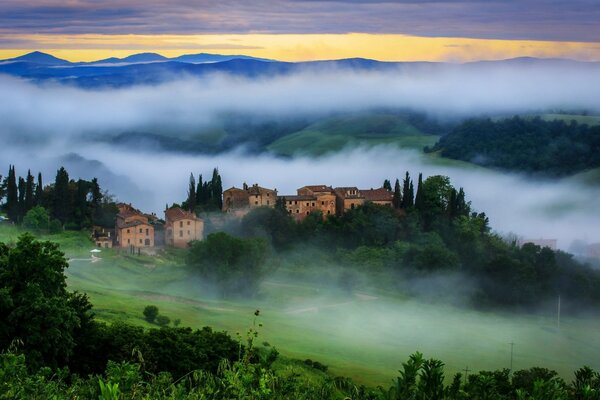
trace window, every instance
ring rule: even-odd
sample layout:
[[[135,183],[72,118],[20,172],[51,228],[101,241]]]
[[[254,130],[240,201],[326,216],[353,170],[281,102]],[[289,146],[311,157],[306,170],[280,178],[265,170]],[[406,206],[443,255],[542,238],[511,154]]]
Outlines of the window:
[[[268,206],[270,203],[270,202],[268,199],[266,203]]]
[[[288,201],[288,204],[291,205],[292,203],[292,201]]]
[[[325,201],[321,201],[321,205],[325,205]]]
[[[183,227],[183,221],[180,221],[180,227]]]
[[[295,201],[295,205],[299,204],[297,203],[299,202]]]
[[[142,244],[143,242],[143,240],[141,239],[139,239],[139,243]]]
[[[292,212],[292,210],[288,210],[288,213],[291,214]]]
[[[327,214],[331,214],[331,211],[329,210],[327,210]]]
[[[267,197],[271,196],[269,195],[271,194],[267,193]]]
[[[107,243],[105,243],[105,248],[108,248],[109,246],[109,244]]]
[[[127,243],[130,244],[130,239],[127,239]]]
[[[129,234],[130,233],[130,229],[127,229],[127,233]]]
[[[179,237],[183,237],[183,232],[181,229],[179,232]]]
[[[258,205],[258,201],[255,201],[255,205]]]
[[[140,235],[142,232],[143,234],[143,230],[141,227],[139,230]]]
[[[146,228],[146,236],[150,235],[149,234],[149,230],[150,229]]]
[[[187,225],[190,226],[191,222],[189,221],[187,221]]]
[[[150,241],[151,240],[147,239],[145,241],[145,246],[150,246]]]
[[[351,205],[351,209],[354,209],[355,208],[355,204],[353,202]]]
[[[314,201],[312,204],[313,208],[315,205]]]
[[[309,215],[309,211],[308,212],[307,210],[306,215]]]
[[[299,213],[299,210],[297,208],[296,213]]]
[[[309,206],[310,203],[309,204],[307,201],[306,206]]]
[[[190,234],[190,230],[188,230],[187,233],[188,237]]]

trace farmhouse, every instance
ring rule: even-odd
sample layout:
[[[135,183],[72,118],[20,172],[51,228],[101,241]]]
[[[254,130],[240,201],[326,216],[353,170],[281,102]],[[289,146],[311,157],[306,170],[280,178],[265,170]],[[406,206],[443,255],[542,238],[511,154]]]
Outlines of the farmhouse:
[[[115,228],[116,236],[116,245],[121,248],[128,248],[132,249],[149,248],[154,247],[154,227],[150,222],[150,218],[155,217],[146,215],[129,205],[121,203],[117,205],[119,212],[116,217],[116,224]]]
[[[277,189],[272,189],[264,188],[256,184],[249,186],[244,183],[242,189],[233,187],[224,191],[223,194],[223,206],[222,211],[235,213],[243,215],[253,208],[264,206],[270,207],[274,207],[277,199]]]
[[[204,221],[191,212],[182,209],[178,207],[176,207],[165,210],[165,245],[181,248],[186,248],[191,241],[202,240],[204,231]]]
[[[285,202],[285,207],[288,213],[298,221],[302,220],[312,212],[320,211],[325,218],[328,215],[335,215],[336,211],[336,198],[333,190],[330,186],[322,185],[314,185],[312,186],[307,186],[297,189],[297,195],[292,195],[280,196]]]

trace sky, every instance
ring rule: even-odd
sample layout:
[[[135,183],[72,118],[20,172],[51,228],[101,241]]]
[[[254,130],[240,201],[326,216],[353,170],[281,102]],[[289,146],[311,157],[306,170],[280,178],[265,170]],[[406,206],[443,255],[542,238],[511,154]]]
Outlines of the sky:
[[[244,54],[290,61],[359,57],[403,61],[467,61],[525,56],[570,58],[582,60],[600,60],[600,3],[596,0],[559,1],[555,0],[399,0],[252,0],[174,0],[169,2],[153,0],[3,0],[0,4],[0,58],[13,57],[32,50],[42,50],[73,61],[87,61],[110,56],[121,56],[144,51],[154,51],[169,56],[188,53],[209,52],[227,54]]]

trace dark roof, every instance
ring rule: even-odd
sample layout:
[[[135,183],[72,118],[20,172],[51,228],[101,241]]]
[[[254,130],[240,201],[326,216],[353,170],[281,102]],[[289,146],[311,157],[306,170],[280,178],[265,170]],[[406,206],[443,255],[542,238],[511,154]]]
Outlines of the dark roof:
[[[136,220],[126,223],[122,222],[118,220],[117,221],[117,228],[121,229],[133,227],[141,225],[151,226],[152,225],[147,222],[143,222],[138,220]]]
[[[313,192],[332,192],[333,190],[334,189],[330,186],[322,185],[308,185],[310,186],[305,186],[299,189],[303,189],[305,188],[310,190]]]
[[[193,213],[189,211],[184,210],[178,207],[174,207],[174,208],[167,209],[165,212],[166,220],[169,221],[175,221],[183,219],[190,219],[194,220],[199,218]]]
[[[360,190],[361,193],[367,201],[393,201],[393,193],[384,188],[377,188],[379,189],[374,189]]]
[[[334,189],[336,194],[342,197],[347,198],[351,198],[356,199],[363,198],[363,196],[360,190],[356,187],[337,187]],[[354,191],[357,193],[355,194],[348,194],[349,191]]]

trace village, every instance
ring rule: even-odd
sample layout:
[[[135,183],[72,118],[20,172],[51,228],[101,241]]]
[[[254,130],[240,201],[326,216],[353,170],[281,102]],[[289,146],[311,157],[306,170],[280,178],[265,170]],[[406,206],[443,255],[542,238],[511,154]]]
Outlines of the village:
[[[278,195],[277,189],[264,188],[256,184],[249,186],[244,183],[241,188],[232,187],[223,191],[221,217],[241,218],[254,209],[260,207],[275,207],[279,200],[289,214],[295,221],[301,221],[313,212],[320,212],[325,219],[328,215],[340,215],[367,202],[389,207],[393,206],[393,193],[386,188],[368,189],[359,189],[355,187],[335,187],[324,185],[310,185],[297,189],[297,194],[287,195]],[[205,221],[193,212],[177,206],[166,209],[163,220],[155,214],[144,213],[130,204],[117,203],[118,212],[114,230],[97,227],[93,229],[93,239],[97,247],[126,249],[132,253],[151,253],[156,248],[167,247],[186,248],[190,242],[203,240],[205,232]]]

